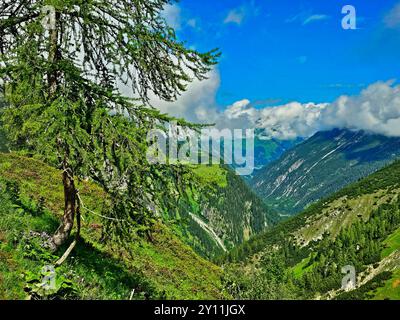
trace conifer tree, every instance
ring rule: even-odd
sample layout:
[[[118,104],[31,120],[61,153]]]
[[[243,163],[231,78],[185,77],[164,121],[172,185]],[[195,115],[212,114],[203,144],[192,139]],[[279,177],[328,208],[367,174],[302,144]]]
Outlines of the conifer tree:
[[[188,168],[177,165],[172,166],[150,165],[145,158],[147,132],[155,126],[163,127],[171,118],[158,112],[149,105],[149,95],[153,94],[161,100],[174,101],[194,78],[203,80],[216,62],[218,54],[215,50],[203,53],[188,49],[178,40],[174,31],[162,17],[163,8],[174,1],[166,0],[2,0],[0,7],[0,76],[5,98],[8,106],[2,114],[2,120],[14,147],[40,155],[45,160],[61,169],[65,200],[62,222],[53,237],[54,245],[59,246],[69,238],[76,217],[79,231],[80,199],[75,179],[90,178],[102,186],[111,200],[106,219],[110,228],[120,236],[146,233],[154,221],[154,212],[156,207],[172,205],[189,178],[190,172]],[[132,87],[134,99],[123,96],[119,89],[121,83]],[[196,127],[179,119],[178,124],[185,126]]]

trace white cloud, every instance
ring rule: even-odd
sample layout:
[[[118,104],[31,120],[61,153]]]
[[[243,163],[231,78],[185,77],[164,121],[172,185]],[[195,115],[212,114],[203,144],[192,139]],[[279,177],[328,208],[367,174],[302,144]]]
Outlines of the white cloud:
[[[390,82],[377,82],[362,91],[360,95],[351,97],[347,96],[342,96],[333,103],[321,113],[321,123],[323,127],[328,128],[336,127],[341,128],[345,128],[357,130],[364,130],[388,136],[393,136],[400,137],[400,85],[395,86]]]
[[[194,29],[200,30],[200,21],[196,18],[189,17],[182,13],[181,8],[176,4],[166,4],[161,14],[162,18],[164,18],[169,26],[178,31],[182,30],[186,27],[190,27]]]
[[[394,86],[392,82],[378,82],[371,85],[356,96],[342,96],[332,103],[325,103],[321,104],[292,102],[284,105],[259,109],[252,107],[249,100],[241,100],[228,107],[224,112],[219,115],[217,123],[218,127],[239,128],[255,128],[264,129],[266,137],[281,139],[293,139],[297,137],[309,137],[318,131],[336,128],[345,128],[353,130],[362,130],[383,135],[400,137],[400,85]]]
[[[164,9],[162,13],[162,16],[166,21],[168,25],[176,30],[180,30],[182,25],[181,10],[179,6],[175,4],[169,4],[165,6],[164,5]]]
[[[177,117],[183,117],[190,121],[205,123],[213,123],[217,117],[216,96],[217,91],[220,85],[220,77],[218,69],[215,69],[209,73],[208,79],[201,81],[196,79],[188,85],[187,89],[176,101],[172,102],[161,101],[154,95],[151,96],[151,104],[162,112]]]
[[[394,6],[384,18],[384,22],[387,28],[395,28],[400,26],[400,3],[398,3],[398,4]]]
[[[240,8],[231,10],[226,17],[224,21],[225,24],[232,23],[239,25],[241,24],[245,17],[246,11],[245,13],[244,7],[242,7]]]
[[[251,16],[255,16],[259,14],[259,8],[257,8],[253,0],[251,2],[234,9],[230,10],[224,20],[224,24],[233,23],[239,25],[241,25],[243,21],[247,18]]]
[[[284,105],[259,109],[252,107],[250,101],[245,99],[237,102],[230,106],[222,113],[218,119],[217,124],[219,128],[223,128],[227,127],[232,129],[241,128],[241,129],[252,128],[264,129],[264,135],[271,138],[275,138],[285,140],[290,139],[294,139],[299,136],[303,137],[307,137],[315,133],[318,126],[318,121],[321,110],[327,106],[327,104],[316,104],[312,103],[304,104],[294,102]]]
[[[303,21],[303,25],[306,25],[313,22],[325,20],[329,19],[329,16],[322,14],[315,14],[308,17]]]
[[[363,130],[383,135],[400,137],[400,85],[395,86],[392,82],[378,82],[371,85],[355,96],[342,96],[332,103],[308,103],[292,102],[287,104],[262,108],[255,108],[248,99],[238,101],[229,106],[222,111],[218,111],[215,96],[220,84],[219,70],[214,70],[210,75],[209,79],[201,82],[195,81],[189,85],[188,91],[183,94],[176,102],[168,103],[153,99],[153,105],[163,112],[179,117],[184,117],[190,121],[206,123],[215,123],[217,129],[244,129],[253,128],[262,129],[264,137],[286,140],[300,137],[307,138],[319,131],[337,128],[346,128],[352,130]]]

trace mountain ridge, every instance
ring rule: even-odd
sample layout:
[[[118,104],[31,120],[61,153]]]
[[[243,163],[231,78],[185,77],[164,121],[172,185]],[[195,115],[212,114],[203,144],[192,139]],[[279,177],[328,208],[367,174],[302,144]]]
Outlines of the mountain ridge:
[[[299,212],[312,203],[338,190],[344,186],[368,175],[397,159],[400,155],[400,138],[394,138],[373,134],[363,131],[353,131],[346,129],[334,129],[330,131],[318,132],[313,136],[289,150],[278,160],[268,165],[255,175],[250,184],[255,191],[266,203],[282,213],[294,214]]]

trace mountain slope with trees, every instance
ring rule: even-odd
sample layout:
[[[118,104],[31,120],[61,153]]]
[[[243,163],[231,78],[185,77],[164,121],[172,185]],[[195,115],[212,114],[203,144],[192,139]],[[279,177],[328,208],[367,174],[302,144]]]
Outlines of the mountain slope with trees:
[[[286,152],[280,159],[260,170],[251,181],[251,185],[264,201],[281,213],[294,214],[299,212],[309,205],[339,190],[346,185],[366,176],[392,162],[400,156],[400,139],[373,134],[362,131],[352,131],[345,129],[335,129],[330,131],[320,132]]]
[[[24,299],[29,295],[34,299],[52,298],[61,299],[158,299],[216,299],[229,298],[222,285],[222,269],[200,257],[173,232],[174,224],[157,223],[151,235],[151,239],[133,239],[124,245],[114,241],[104,231],[106,193],[96,184],[83,181],[78,184],[84,206],[82,212],[81,237],[68,259],[60,266],[55,269],[57,276],[57,289],[53,291],[38,290],[35,285],[40,284],[44,275],[41,271],[45,265],[53,265],[64,251],[65,245],[54,252],[44,244],[57,227],[59,218],[63,213],[63,188],[58,182],[61,172],[52,168],[40,161],[15,154],[0,154],[0,299]]]
[[[232,294],[237,298],[266,299],[274,298],[279,299],[289,298],[300,299],[398,299],[400,291],[399,283],[400,277],[400,251],[399,240],[400,218],[400,160],[312,205],[308,209],[232,250],[226,259],[231,270],[226,280]],[[356,269],[356,289],[348,292],[341,290],[343,276],[341,268],[350,265]],[[242,274],[241,279],[232,280],[235,274]]]
[[[253,236],[276,224],[280,219],[279,215],[268,207],[264,203],[233,170],[226,166],[218,165],[207,166],[201,165],[193,170],[200,182],[201,187],[187,192],[187,198],[182,199],[174,217],[179,218],[183,238],[199,253],[209,258],[216,257],[224,253],[224,251],[244,242]],[[217,243],[222,242],[223,246]]]
[[[64,189],[64,211],[59,227],[48,241],[50,247],[57,248],[69,241],[72,228],[77,225],[77,235],[65,253],[56,264],[62,264],[78,242],[83,204],[77,186],[80,180],[89,179],[100,185],[112,201],[108,201],[106,232],[124,244],[124,239],[151,237],[151,228],[157,224],[155,207],[174,208],[192,182],[192,171],[185,165],[164,166],[159,164],[151,164],[147,161],[146,152],[150,143],[147,139],[149,131],[157,127],[166,130],[167,122],[176,120],[177,124],[186,128],[197,129],[198,125],[170,117],[149,106],[149,94],[165,101],[175,101],[193,79],[204,80],[215,64],[219,55],[215,50],[203,53],[185,47],[162,16],[163,7],[171,2],[164,0],[139,0],[134,2],[122,0],[115,4],[105,1],[5,1],[0,4],[0,66],[0,73],[3,95],[6,105],[0,117],[13,149],[37,155],[47,163],[63,171],[60,181]],[[120,82],[130,85],[135,99],[120,94]]]

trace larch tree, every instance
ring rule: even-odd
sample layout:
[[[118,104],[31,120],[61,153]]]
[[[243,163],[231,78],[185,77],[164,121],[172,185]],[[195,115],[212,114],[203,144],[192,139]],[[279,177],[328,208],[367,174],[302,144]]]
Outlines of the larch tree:
[[[215,50],[203,53],[188,49],[178,40],[174,31],[162,16],[163,8],[174,1],[164,0],[2,0],[0,7],[0,72],[1,84],[7,106],[2,113],[2,120],[14,148],[24,149],[36,154],[62,170],[65,204],[61,223],[53,236],[54,245],[58,247],[66,242],[77,218],[78,235],[80,226],[80,199],[76,184],[76,179],[90,178],[102,186],[112,201],[106,217],[109,225],[120,235],[142,234],[147,232],[154,221],[154,207],[172,205],[184,187],[190,173],[188,168],[180,165],[166,166],[146,162],[147,134],[154,126],[163,127],[171,118],[160,113],[149,104],[149,95],[153,94],[161,100],[174,101],[194,78],[203,80],[216,62],[218,54]],[[134,99],[126,97],[118,89],[122,84],[131,86]],[[179,125],[193,127],[183,120],[178,120]]]

